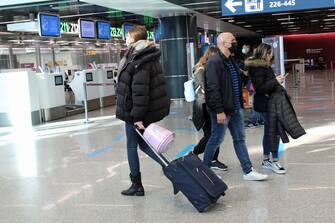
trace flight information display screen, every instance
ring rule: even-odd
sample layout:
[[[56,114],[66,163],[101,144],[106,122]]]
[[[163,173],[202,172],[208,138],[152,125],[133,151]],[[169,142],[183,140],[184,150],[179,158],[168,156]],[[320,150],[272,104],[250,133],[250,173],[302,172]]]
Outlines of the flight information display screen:
[[[80,34],[80,38],[89,38],[93,39],[96,38],[96,34],[95,21],[91,20],[79,19]]]
[[[97,21],[97,32],[98,36],[97,34],[98,39],[104,39],[109,40],[111,37],[111,24],[109,22],[101,21]]]
[[[60,37],[60,20],[58,15],[44,14],[40,14],[38,15],[39,29],[39,34],[40,36],[49,37]]]

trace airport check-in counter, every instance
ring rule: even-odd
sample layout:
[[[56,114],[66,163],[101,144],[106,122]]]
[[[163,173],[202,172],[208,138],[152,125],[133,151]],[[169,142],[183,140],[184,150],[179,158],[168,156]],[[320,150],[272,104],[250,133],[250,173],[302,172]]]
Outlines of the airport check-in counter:
[[[0,127],[11,126],[15,126],[18,128],[31,125],[36,125],[41,123],[40,115],[39,90],[37,77],[35,72],[30,70],[26,70],[2,70],[0,74],[0,101],[1,99],[0,107]]]
[[[109,85],[104,85],[97,88],[99,88],[100,100],[100,107],[105,107],[115,105],[116,101],[115,91],[114,80],[114,76],[118,75],[117,74],[117,71],[113,69],[100,69],[98,70],[99,78],[99,83],[106,84],[111,84]]]
[[[40,99],[41,117],[42,122],[45,122],[61,118],[66,117],[65,99],[64,86],[64,78],[62,74],[39,73],[35,75],[37,75],[39,90]]]
[[[76,71],[74,75],[74,79],[71,81],[70,86],[73,91],[75,95],[76,101],[84,101],[85,99],[84,83],[91,84],[98,83],[99,79],[99,77],[98,70],[83,70],[81,71]],[[100,108],[100,98],[99,87],[95,86],[87,86],[87,106],[89,111],[95,110]]]

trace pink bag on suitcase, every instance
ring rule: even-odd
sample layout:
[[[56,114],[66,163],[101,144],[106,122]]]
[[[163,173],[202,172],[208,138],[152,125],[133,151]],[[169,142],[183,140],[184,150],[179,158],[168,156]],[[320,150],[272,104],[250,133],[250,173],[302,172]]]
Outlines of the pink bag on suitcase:
[[[150,144],[156,151],[159,154],[164,153],[169,149],[175,138],[175,134],[172,132],[153,123],[148,126],[145,130],[143,136]]]

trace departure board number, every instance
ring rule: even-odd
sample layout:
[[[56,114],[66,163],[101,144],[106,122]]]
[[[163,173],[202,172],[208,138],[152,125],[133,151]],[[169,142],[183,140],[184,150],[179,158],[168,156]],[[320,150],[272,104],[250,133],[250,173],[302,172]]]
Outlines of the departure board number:
[[[276,1],[270,2],[270,8],[278,8],[284,6],[295,6],[296,4],[296,0],[287,0],[285,1]]]

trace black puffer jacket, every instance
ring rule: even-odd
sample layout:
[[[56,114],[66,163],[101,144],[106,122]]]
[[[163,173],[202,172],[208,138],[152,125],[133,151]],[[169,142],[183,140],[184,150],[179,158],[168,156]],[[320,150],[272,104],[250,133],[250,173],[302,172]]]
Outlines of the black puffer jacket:
[[[116,93],[117,95],[117,102],[116,117],[126,122],[134,123],[142,120],[145,126],[161,120],[169,114],[170,102],[167,95],[164,75],[163,74],[161,65],[159,61],[160,55],[160,50],[153,45],[150,45],[145,48],[135,53],[128,53],[129,56],[120,71]]]
[[[245,64],[249,70],[249,75],[256,92],[254,96],[254,110],[258,112],[267,112],[267,106],[269,97],[276,89],[276,88],[282,86],[278,82],[274,73],[274,72],[267,61],[256,59],[257,60],[250,59],[245,60]]]
[[[296,139],[305,134],[307,134],[299,122],[286,90],[279,84],[273,71],[269,63],[264,60],[254,59],[247,59],[245,63],[249,69],[249,73],[256,92],[254,99],[254,110],[260,112],[267,112],[269,120],[269,142],[271,151],[278,151],[277,136],[279,135],[284,143],[288,143],[289,139],[286,132],[293,138]]]
[[[293,107],[290,101],[290,97],[289,97],[284,89],[277,88],[275,92],[272,93],[269,99],[268,107],[269,129],[269,142],[271,151],[276,151],[278,150],[276,142],[276,136],[279,135],[284,143],[288,143],[289,139],[286,132],[294,139],[296,139],[306,134],[306,133],[302,126],[300,125]]]

